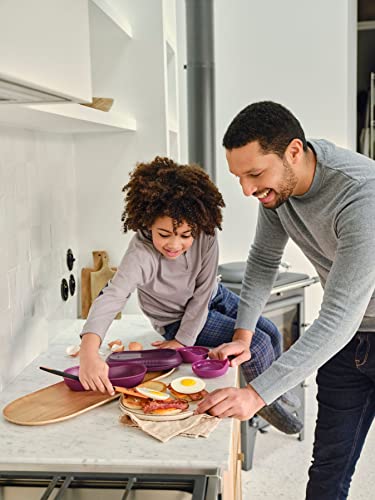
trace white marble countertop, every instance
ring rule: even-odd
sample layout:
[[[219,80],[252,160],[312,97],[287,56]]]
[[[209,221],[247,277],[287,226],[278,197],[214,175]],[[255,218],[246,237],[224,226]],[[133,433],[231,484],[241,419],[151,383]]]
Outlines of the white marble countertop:
[[[66,421],[40,426],[21,426],[10,423],[2,417],[0,421],[0,470],[79,471],[93,472],[168,473],[220,474],[229,468],[233,421],[225,418],[208,438],[198,438],[176,437],[166,443],[162,443],[135,428],[131,428],[119,423],[120,409],[117,400]],[[59,333],[51,335],[53,339],[48,352],[42,354],[29,365],[0,395],[1,408],[13,400],[59,381],[57,377],[37,369],[41,365],[62,369],[78,364],[76,358],[68,357],[65,353],[66,346],[79,343],[79,334],[84,320],[51,321],[51,329]],[[152,329],[145,317],[138,315],[128,315],[121,320],[113,322],[105,341],[121,338],[125,344],[132,340],[139,340],[145,349],[149,348],[152,341],[161,338]],[[219,378],[206,380],[208,390],[236,385],[237,371],[230,367],[226,375]]]

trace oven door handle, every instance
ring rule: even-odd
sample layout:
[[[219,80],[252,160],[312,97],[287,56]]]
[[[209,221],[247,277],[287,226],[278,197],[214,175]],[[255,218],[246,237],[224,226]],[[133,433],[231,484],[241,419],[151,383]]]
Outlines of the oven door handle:
[[[272,295],[289,291],[300,288],[304,288],[311,285],[316,283],[319,282],[319,277],[315,276],[311,278],[298,281],[284,285],[278,286],[274,286],[271,292],[271,296]]]
[[[292,306],[299,304],[301,304],[304,300],[303,296],[299,295],[279,300],[266,305],[263,312],[265,313],[280,309],[287,307]]]

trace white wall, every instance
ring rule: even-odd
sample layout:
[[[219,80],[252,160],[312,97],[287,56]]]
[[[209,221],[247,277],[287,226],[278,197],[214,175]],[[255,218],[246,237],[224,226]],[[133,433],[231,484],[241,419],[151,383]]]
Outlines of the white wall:
[[[355,144],[355,50],[356,12],[354,0],[317,0],[313,2],[305,0],[262,1],[236,0],[229,7],[227,0],[215,0],[215,12],[216,106],[217,128],[217,180],[227,205],[225,212],[224,230],[220,238],[221,262],[245,259],[255,231],[258,201],[244,198],[238,183],[229,175],[221,142],[224,133],[232,118],[246,105],[259,100],[274,100],[287,106],[301,121],[307,136],[318,138],[324,137],[346,147],[353,148]],[[288,244],[284,259],[293,266],[292,270],[312,274],[314,270],[294,244]],[[316,315],[320,298],[319,284],[308,290],[308,306],[307,315],[309,320]]]
[[[77,294],[64,303],[60,295],[60,282],[63,277],[68,279],[70,274],[66,265],[66,252],[68,248],[77,249],[75,221],[76,217],[74,152],[71,138],[8,128],[0,128],[0,335],[0,392],[5,384],[22,370],[34,357],[47,348],[49,335],[54,334],[48,328],[46,320],[55,319],[74,318],[77,313]],[[77,277],[77,262],[72,272]]]

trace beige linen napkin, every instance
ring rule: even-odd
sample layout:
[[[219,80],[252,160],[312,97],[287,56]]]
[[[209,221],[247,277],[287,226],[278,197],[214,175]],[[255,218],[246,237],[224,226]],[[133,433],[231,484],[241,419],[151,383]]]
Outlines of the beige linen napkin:
[[[193,415],[185,419],[160,422],[145,420],[142,419],[132,413],[122,409],[123,414],[119,419],[121,423],[142,429],[143,431],[162,442],[166,442],[177,435],[194,438],[201,437],[207,437],[216,428],[220,421],[220,419],[206,414]]]

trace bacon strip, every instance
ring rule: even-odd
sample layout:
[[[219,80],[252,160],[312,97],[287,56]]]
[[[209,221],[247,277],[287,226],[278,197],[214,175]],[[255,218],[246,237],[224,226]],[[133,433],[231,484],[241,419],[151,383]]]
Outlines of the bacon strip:
[[[143,408],[142,408],[144,413],[146,414],[152,412],[153,410],[162,409],[174,408],[178,409],[185,410],[189,407],[189,405],[186,401],[167,399],[169,400],[160,401],[154,400],[149,403],[144,404]]]

